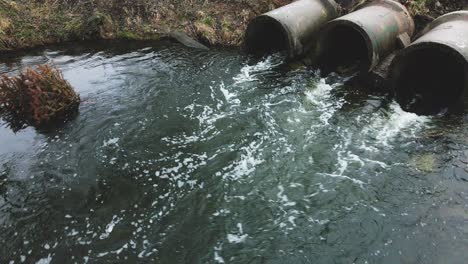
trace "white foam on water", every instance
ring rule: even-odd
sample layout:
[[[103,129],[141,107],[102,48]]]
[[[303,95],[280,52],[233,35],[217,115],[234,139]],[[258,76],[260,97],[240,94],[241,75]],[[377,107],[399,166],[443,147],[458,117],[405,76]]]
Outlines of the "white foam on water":
[[[238,234],[227,234],[227,240],[230,242],[228,243],[236,244],[243,243],[248,238],[248,234],[244,234],[242,224],[240,223],[237,224],[238,230]]]
[[[284,229],[285,234],[287,234],[289,230],[293,230],[297,227],[296,220],[300,215],[304,215],[304,211],[299,211],[295,209],[291,209],[287,210],[284,207],[283,209],[280,205],[280,210],[285,213],[284,214],[274,221],[280,228]]]
[[[211,215],[216,216],[225,216],[231,213],[229,209],[220,209],[218,210],[214,213]]]
[[[118,224],[121,220],[121,218],[120,218],[115,215],[114,215],[110,223],[106,225],[105,232],[101,234],[99,238],[102,240],[108,238],[109,236],[112,232],[116,224]]]
[[[277,195],[277,196],[283,204],[283,206],[289,207],[290,206],[295,206],[296,204],[296,202],[293,202],[289,200],[288,196],[284,194],[285,191],[283,186],[281,185],[278,186],[279,191]]]
[[[321,78],[318,83],[314,89],[308,89],[305,93],[310,102],[314,103],[315,105],[322,106],[327,106],[329,105],[324,102],[323,103],[323,99],[329,99],[330,95],[330,91],[334,88],[331,85],[327,84],[325,79]]]
[[[278,66],[283,63],[283,59],[279,54],[274,54],[269,56],[262,61],[259,62],[254,65],[246,65],[241,68],[241,73],[234,77],[235,84],[238,84],[248,82],[258,81],[257,76],[263,73],[268,72],[273,68]]]
[[[295,224],[296,217],[294,216],[290,216],[288,217],[288,221],[292,226],[296,227],[296,222]]]
[[[350,146],[353,145],[353,133],[346,129],[340,133],[341,138],[342,136],[342,141],[338,143],[334,146],[333,150],[337,152],[337,168],[334,173],[328,174],[324,174],[330,176],[337,178],[337,176],[343,176],[344,179],[352,179],[352,181],[359,184],[362,188],[363,182],[359,180],[353,179],[351,177],[345,176],[345,173],[348,169],[349,165],[358,164],[360,168],[364,167],[366,164],[365,160],[360,156],[354,153],[350,150]]]
[[[339,175],[343,175],[347,168],[349,163],[347,158],[342,156],[344,156],[344,154],[347,154],[347,150],[349,146],[351,143],[351,136],[352,136],[348,131],[344,131],[346,132],[342,133],[342,137],[344,138],[343,142],[335,144],[334,149],[337,153],[337,163],[338,167],[336,172],[333,174]]]
[[[101,253],[100,253],[96,256],[99,258],[103,257],[109,254],[109,252],[103,252]]]
[[[369,161],[374,163],[378,163],[378,161],[373,161],[366,159],[362,158],[358,155],[355,154],[348,150],[349,146],[349,144],[343,148],[343,150],[338,151],[337,156],[337,162],[338,168],[335,172],[334,174],[339,175],[344,175],[350,164],[358,164],[361,168],[365,166],[366,162],[364,161]]]
[[[112,146],[117,146],[117,147],[119,146],[118,143],[120,139],[118,138],[112,138],[108,140],[103,142],[103,147]]]
[[[325,78],[321,78],[314,89],[310,89],[305,92],[306,97],[308,101],[309,101],[316,106],[316,110],[320,113],[319,119],[323,125],[329,125],[329,120],[333,117],[334,113],[342,107],[344,103],[343,99],[336,98],[332,98],[331,91],[337,86],[342,84],[338,83],[331,85],[327,84]]]
[[[35,263],[37,264],[50,264],[50,263],[52,260],[52,258],[50,254],[49,253],[48,257],[40,259],[40,260]]]
[[[380,161],[368,159],[369,158],[364,158],[363,160],[369,163],[373,163],[378,165],[382,168],[385,169],[389,167],[390,166],[385,163]]]
[[[234,113],[230,112],[221,112],[206,105],[200,106],[202,105],[198,105],[203,109],[201,113],[195,116],[191,117],[199,120],[201,131],[200,131],[198,136],[203,139],[206,139],[205,136],[216,130],[215,124],[217,121],[227,117],[232,114]]]
[[[263,142],[263,139],[259,142],[253,141],[247,146],[240,148],[241,154],[240,159],[224,168],[225,171],[228,171],[223,175],[223,179],[237,180],[242,178],[250,174],[255,171],[256,167],[264,162],[265,160],[259,157],[260,148]]]
[[[312,218],[313,217],[308,217],[308,219],[307,217],[308,221],[319,225],[324,225],[330,222],[330,220],[328,219],[321,220]]]
[[[325,176],[329,177],[342,179],[344,180],[348,180],[358,185],[359,185],[362,189],[365,184],[363,181],[356,179],[350,177],[345,175],[332,174],[328,173],[317,173],[317,175]]]
[[[223,258],[218,252],[222,250],[222,246],[220,245],[221,246],[214,247],[214,259],[216,263],[224,264],[225,262]]]
[[[418,132],[429,125],[430,118],[425,116],[421,116],[403,111],[396,102],[391,102],[388,112],[379,111],[367,117],[363,115],[357,117],[356,120],[359,124],[366,124],[361,131],[355,132],[351,132],[346,129],[342,131],[338,128],[341,139],[335,146],[334,150],[337,154],[337,167],[335,172],[321,174],[324,175],[351,180],[362,187],[364,183],[362,181],[346,176],[351,165],[358,170],[369,165],[373,166],[377,165],[383,169],[388,169],[389,165],[379,160],[375,160],[375,155],[380,152],[382,146],[392,148],[392,143],[396,140],[417,138]],[[356,145],[359,150],[359,155],[353,152],[352,147]],[[379,175],[376,171],[374,175]]]
[[[219,87],[221,92],[222,92],[226,100],[226,102],[235,105],[239,105],[241,101],[237,98],[237,94],[234,93],[229,91],[225,86],[224,83],[221,83]]]
[[[291,230],[295,229],[297,226],[296,221],[300,215],[304,215],[304,211],[298,211],[296,205],[298,204],[295,202],[290,200],[288,196],[285,193],[286,191],[283,185],[278,185],[277,201],[277,205],[279,209],[280,214],[273,222],[280,227],[284,232],[286,234]],[[297,186],[295,183],[293,186]]]
[[[162,141],[169,143],[184,145],[185,145],[202,141],[203,140],[200,136],[196,135],[186,136],[188,135],[181,135],[183,136],[179,136],[165,137],[161,138],[161,142]]]
[[[419,116],[413,113],[406,112],[402,110],[400,106],[394,101],[390,106],[390,111],[387,117],[383,118],[380,116],[375,117],[373,121],[370,126],[370,131],[375,134],[375,138],[379,144],[384,146],[391,147],[390,145],[392,141],[399,137],[410,138],[416,138],[418,133],[425,127],[427,127],[429,122],[432,118],[425,116]]]
[[[116,250],[115,250],[111,252],[117,255],[121,255],[119,254],[126,249],[128,249],[128,243],[125,243],[122,247]]]

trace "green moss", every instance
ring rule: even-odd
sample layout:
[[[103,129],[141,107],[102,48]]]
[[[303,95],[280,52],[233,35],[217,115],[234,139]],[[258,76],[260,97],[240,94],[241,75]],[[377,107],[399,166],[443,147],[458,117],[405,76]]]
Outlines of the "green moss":
[[[428,6],[434,2],[434,0],[414,0],[410,2],[409,8],[411,13],[416,14],[425,14],[429,12],[430,11],[428,7]]]
[[[419,156],[413,157],[411,161],[410,162],[411,167],[419,171],[427,173],[432,172],[436,169],[437,163],[437,162],[433,154],[424,154]]]
[[[133,40],[140,39],[140,37],[134,32],[127,30],[122,30],[117,33],[117,37],[121,39],[126,39]]]
[[[0,15],[10,17],[17,16],[18,14],[18,10],[15,10],[17,9],[13,7],[4,3],[0,3]]]
[[[234,31],[234,27],[231,21],[228,21],[225,17],[222,22],[222,27],[224,31]]]
[[[142,28],[143,33],[146,34],[153,34],[154,31],[152,27],[148,25],[144,25]]]
[[[18,39],[22,40],[35,39],[38,35],[38,33],[36,29],[31,25],[25,25],[22,27],[18,28],[17,27],[15,31],[15,35]]]
[[[202,19],[202,23],[203,23],[211,27],[213,27],[214,23],[215,23],[214,19],[210,16],[209,15],[207,16]]]
[[[79,38],[83,35],[84,27],[83,22],[82,20],[78,18],[74,18],[67,22],[66,22],[60,37],[60,38],[65,39],[75,38]]]

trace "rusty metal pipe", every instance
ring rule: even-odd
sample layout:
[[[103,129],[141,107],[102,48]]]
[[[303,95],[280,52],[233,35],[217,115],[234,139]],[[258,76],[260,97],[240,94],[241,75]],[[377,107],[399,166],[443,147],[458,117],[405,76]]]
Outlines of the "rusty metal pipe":
[[[356,71],[367,72],[373,69],[382,60],[393,51],[399,48],[404,47],[410,44],[410,40],[415,30],[414,22],[407,9],[398,2],[390,0],[376,0],[359,7],[355,11],[331,21],[327,23],[321,32],[316,51],[313,55],[315,56],[319,66],[325,74],[334,71],[342,72],[347,71]]]
[[[398,101],[403,109],[420,114],[435,114],[445,109],[454,110],[463,106],[468,86],[468,11],[457,11],[439,17],[426,27],[419,38],[408,47],[397,54],[390,67],[390,81]]]
[[[323,24],[339,15],[338,6],[333,0],[299,0],[287,5],[264,14],[257,17],[249,23],[245,36],[245,47],[247,52],[260,55],[281,51],[285,52],[289,58],[297,57],[302,55],[312,47],[317,33]]]

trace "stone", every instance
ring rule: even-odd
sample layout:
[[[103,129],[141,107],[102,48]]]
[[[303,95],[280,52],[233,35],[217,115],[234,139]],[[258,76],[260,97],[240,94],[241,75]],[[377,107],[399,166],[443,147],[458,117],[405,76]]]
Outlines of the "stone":
[[[209,50],[209,48],[190,37],[186,34],[182,32],[173,32],[169,34],[169,36],[175,39],[184,45],[188,47],[194,48],[198,49]]]

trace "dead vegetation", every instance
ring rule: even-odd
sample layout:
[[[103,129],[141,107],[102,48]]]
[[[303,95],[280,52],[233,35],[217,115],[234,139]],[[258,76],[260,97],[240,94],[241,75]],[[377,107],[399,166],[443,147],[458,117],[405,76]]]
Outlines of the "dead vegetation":
[[[410,11],[414,15],[423,15],[433,17],[431,18],[436,18],[441,15],[451,12],[459,10],[468,9],[468,1],[464,0],[400,0],[402,3],[407,5]]]
[[[257,15],[288,3],[293,0],[136,0],[40,0],[0,0],[0,50],[18,49],[57,42],[100,38],[107,39],[157,39],[175,31],[181,31],[210,45],[231,46],[239,46],[242,41],[243,33],[248,22]]]
[[[80,99],[71,86],[63,77],[60,71],[54,67],[46,65],[41,65],[36,69],[28,68],[17,76],[13,77],[5,75],[0,75],[0,118],[4,119],[15,132],[28,126],[33,126],[40,129],[50,128],[51,126],[74,116],[78,111]]]
[[[9,50],[65,41],[93,39],[158,39],[176,31],[184,32],[190,36],[208,45],[235,47],[240,46],[243,40],[243,35],[248,22],[255,16],[291,2],[293,0],[132,0],[0,0],[0,50]],[[406,6],[415,17],[417,28],[420,29],[433,19],[448,12],[468,8],[468,0],[398,0]],[[343,6],[353,6],[358,3],[370,0],[335,0]]]
[[[416,26],[416,31],[418,32],[422,30],[425,26],[431,22],[436,18],[447,13],[456,11],[461,10],[468,9],[468,0],[400,0],[401,3],[407,6],[408,9],[413,16]]]

